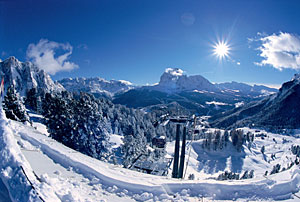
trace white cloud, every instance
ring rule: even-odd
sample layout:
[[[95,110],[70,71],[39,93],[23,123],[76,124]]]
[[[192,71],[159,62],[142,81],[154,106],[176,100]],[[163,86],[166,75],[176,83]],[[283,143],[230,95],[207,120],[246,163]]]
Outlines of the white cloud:
[[[261,66],[266,65],[270,65],[277,69],[282,70],[286,68],[300,70],[300,37],[293,34],[280,32],[279,34],[275,34],[267,36],[259,35],[263,36],[257,40],[261,42],[261,46],[257,49],[260,51],[260,56],[264,59],[260,62],[255,62],[255,64]]]
[[[72,53],[73,48],[72,47],[69,43],[65,43],[65,44],[52,41],[48,41],[47,39],[42,39],[36,44],[29,44],[28,48],[27,49],[27,58],[33,62],[35,64],[41,69],[45,70],[48,73],[53,75],[61,71],[69,71],[79,67],[78,66],[78,65],[72,62],[68,61],[69,57]],[[55,52],[59,51],[61,54],[59,55]]]
[[[238,62],[235,64],[239,65],[242,63]]]

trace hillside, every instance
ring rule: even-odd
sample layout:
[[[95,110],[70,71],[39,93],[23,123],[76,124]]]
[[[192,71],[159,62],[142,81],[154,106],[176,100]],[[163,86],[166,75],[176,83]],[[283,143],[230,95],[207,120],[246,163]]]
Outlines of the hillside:
[[[299,104],[300,100],[300,88],[299,75],[295,75],[292,80],[287,82],[283,84],[278,93],[271,95],[267,97],[262,100],[250,103],[246,105],[230,111],[217,115],[211,119],[211,125],[215,127],[235,127],[248,126],[263,127],[271,129],[295,129],[300,128]]]

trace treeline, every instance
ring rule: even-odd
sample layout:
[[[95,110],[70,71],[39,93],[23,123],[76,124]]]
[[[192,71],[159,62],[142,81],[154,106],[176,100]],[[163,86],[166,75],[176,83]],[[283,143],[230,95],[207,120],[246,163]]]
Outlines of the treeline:
[[[110,101],[104,98],[97,98],[87,93],[72,93],[65,91],[58,93],[47,93],[33,89],[29,90],[23,102],[12,86],[5,97],[5,111],[9,118],[19,121],[30,121],[26,113],[24,105],[34,111],[36,111],[44,116],[46,125],[51,137],[69,147],[95,158],[114,162],[117,157],[125,167],[129,167],[136,158],[142,154],[149,154],[147,148],[150,144],[153,137],[162,135],[173,136],[167,131],[172,131],[169,126],[165,127],[160,125],[153,126],[159,116],[154,113],[146,113],[140,110],[133,109],[120,105],[114,104]],[[117,134],[123,136],[123,144],[121,148],[121,152],[112,151],[112,146],[109,140],[111,134]]]
[[[248,144],[246,145],[250,148],[254,140],[254,136],[255,135],[250,132],[249,132],[245,134],[243,130],[238,129],[234,129],[230,131],[225,130],[224,132],[223,132],[219,130],[216,130],[212,132],[211,131],[204,134],[205,136],[203,141],[202,146],[203,149],[212,150],[223,150],[229,143],[233,145],[237,150],[239,152],[243,151],[242,150],[243,144]]]
[[[245,170],[242,176],[241,174],[241,178],[239,173],[235,173],[227,171],[226,171],[223,173],[219,174],[219,176],[215,179],[223,181],[226,180],[237,180],[250,179],[254,177],[254,170],[251,170],[250,173],[247,169],[246,172]]]

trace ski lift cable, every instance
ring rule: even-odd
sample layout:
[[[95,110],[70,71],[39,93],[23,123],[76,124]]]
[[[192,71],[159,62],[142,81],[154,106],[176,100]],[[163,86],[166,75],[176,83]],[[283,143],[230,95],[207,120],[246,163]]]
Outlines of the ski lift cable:
[[[188,165],[190,157],[192,147],[192,143],[194,139],[194,134],[196,123],[196,115],[194,118],[193,130],[192,133],[192,138],[190,143],[189,146],[190,147],[189,150],[188,158],[186,163],[185,170],[183,177],[184,180],[185,178],[188,167]]]

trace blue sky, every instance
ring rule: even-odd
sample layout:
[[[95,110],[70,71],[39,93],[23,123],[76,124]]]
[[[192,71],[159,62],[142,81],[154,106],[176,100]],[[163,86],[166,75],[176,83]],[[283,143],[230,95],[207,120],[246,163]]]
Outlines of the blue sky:
[[[130,81],[136,84],[156,83],[165,69],[169,67],[182,68],[188,75],[199,74],[214,82],[236,81],[240,82],[278,85],[290,79],[300,68],[300,28],[299,24],[300,14],[300,2],[296,0],[254,0],[248,1],[234,0],[183,0],[179,1],[173,0],[134,0],[64,1],[13,0],[9,1],[0,1],[0,59],[13,55],[22,61],[30,60],[36,63],[52,74],[52,78],[59,79],[66,77],[93,77],[98,76],[107,79],[121,79]],[[221,61],[213,55],[213,45],[219,40],[226,40],[230,48],[230,57]]]

